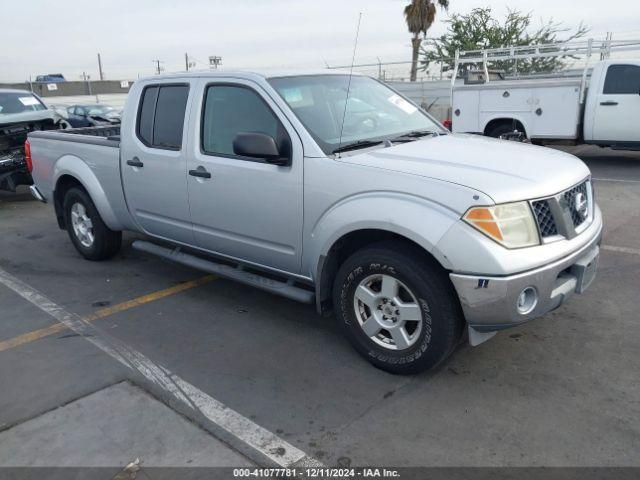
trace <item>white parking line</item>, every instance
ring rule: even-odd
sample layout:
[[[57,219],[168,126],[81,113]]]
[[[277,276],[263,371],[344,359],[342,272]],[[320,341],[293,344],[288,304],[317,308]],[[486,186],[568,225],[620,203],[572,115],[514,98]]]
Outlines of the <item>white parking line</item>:
[[[159,364],[78,316],[58,305],[36,290],[0,268],[0,282],[81,336],[128,368],[142,375],[146,381],[157,387],[184,406],[202,415],[215,426],[221,438],[259,464],[267,464],[285,468],[312,466],[322,467],[323,464],[269,431],[208,395]]]
[[[640,183],[640,180],[631,180],[623,179],[603,178],[592,178],[592,180],[599,181],[613,182],[630,183]]]
[[[640,249],[631,248],[627,247],[620,247],[608,245],[603,245],[601,248],[605,250],[613,251],[616,252],[632,254],[636,255],[640,255]]]

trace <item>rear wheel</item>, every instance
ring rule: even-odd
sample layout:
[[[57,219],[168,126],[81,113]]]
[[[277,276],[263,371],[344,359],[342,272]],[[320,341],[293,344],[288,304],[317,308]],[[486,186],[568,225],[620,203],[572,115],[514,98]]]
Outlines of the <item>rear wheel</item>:
[[[68,190],[64,197],[63,206],[66,226],[70,239],[80,254],[90,260],[102,260],[110,258],[121,248],[122,232],[111,230],[105,225],[89,195],[82,189],[74,187]]]
[[[392,373],[415,373],[435,367],[452,352],[460,338],[464,321],[457,297],[446,274],[436,262],[426,258],[421,250],[396,242],[385,242],[364,249],[354,254],[343,263],[336,276],[333,295],[337,317],[345,334],[357,351],[377,367]]]
[[[508,134],[512,134],[515,132],[522,133],[526,139],[526,133],[518,124],[508,123],[499,124],[487,131],[487,136],[495,138],[499,138],[503,135]]]

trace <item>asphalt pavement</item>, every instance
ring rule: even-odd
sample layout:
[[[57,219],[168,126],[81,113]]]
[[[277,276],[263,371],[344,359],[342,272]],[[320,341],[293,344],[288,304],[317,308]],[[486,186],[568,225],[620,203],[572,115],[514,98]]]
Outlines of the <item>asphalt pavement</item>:
[[[77,450],[86,447],[85,462],[123,467],[137,457],[153,466],[186,459],[227,465],[260,463],[260,458],[313,461],[326,465],[449,466],[640,466],[640,372],[638,296],[640,284],[640,154],[580,147],[574,149],[592,169],[597,200],[604,212],[605,228],[599,276],[589,290],[543,318],[501,333],[480,347],[461,346],[440,369],[415,376],[393,376],[374,368],[353,351],[330,318],[319,317],[313,308],[134,251],[130,245],[135,236],[126,234],[122,250],[112,261],[93,263],[82,259],[56,224],[52,207],[32,200],[26,192],[0,194],[0,269],[56,306],[58,317],[0,283],[0,465],[43,463],[49,466],[82,464]],[[105,407],[99,402],[115,392],[149,403],[155,414],[141,417],[150,439],[136,443],[141,426],[135,422],[113,425],[107,436],[119,446],[93,458],[99,435],[91,435],[108,419],[136,418],[120,399]],[[181,438],[192,439],[194,455],[162,456],[162,445],[181,444]],[[73,409],[92,401],[92,415],[74,419]],[[154,370],[151,375],[133,367],[127,355]],[[36,426],[45,425],[59,433],[42,436]],[[255,435],[279,447],[264,450]],[[178,422],[181,428],[151,428],[162,423]],[[71,421],[73,429],[58,430]],[[75,448],[63,448],[62,438]]]

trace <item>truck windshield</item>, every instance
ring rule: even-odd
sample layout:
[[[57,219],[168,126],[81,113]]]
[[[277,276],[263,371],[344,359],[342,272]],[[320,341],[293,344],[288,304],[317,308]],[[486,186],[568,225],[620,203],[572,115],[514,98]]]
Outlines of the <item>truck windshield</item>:
[[[24,92],[0,92],[0,115],[12,114],[33,111],[46,110],[46,107],[32,94]]]
[[[369,77],[352,76],[348,99],[349,75],[339,75],[318,75],[271,78],[269,82],[286,102],[326,154],[331,154],[340,146],[351,145],[364,147],[416,132],[426,132],[445,133],[444,129],[414,105],[383,84]]]

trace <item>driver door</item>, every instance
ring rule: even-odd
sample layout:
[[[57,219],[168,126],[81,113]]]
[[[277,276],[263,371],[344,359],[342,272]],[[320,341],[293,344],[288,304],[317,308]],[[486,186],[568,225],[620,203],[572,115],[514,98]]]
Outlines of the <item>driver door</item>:
[[[250,263],[291,273],[299,273],[301,266],[303,211],[303,155],[301,142],[292,126],[266,92],[253,82],[240,80],[208,82],[203,80],[199,88],[201,100],[194,116],[198,119],[194,132],[197,137],[193,142],[187,160],[189,202],[196,245],[200,248]],[[237,134],[243,132],[256,132],[268,135],[275,139],[281,153],[289,154],[290,164],[285,166],[273,165],[262,159],[245,157],[234,153],[233,142]]]
[[[623,64],[614,64],[608,66],[605,79],[595,105],[593,136],[595,141],[628,142],[640,142],[640,63],[631,62]]]

